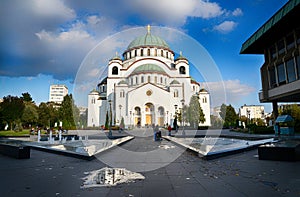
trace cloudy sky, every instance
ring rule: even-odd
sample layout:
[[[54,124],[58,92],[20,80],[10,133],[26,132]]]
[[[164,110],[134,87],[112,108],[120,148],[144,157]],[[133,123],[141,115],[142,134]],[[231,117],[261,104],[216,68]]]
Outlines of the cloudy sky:
[[[270,0],[245,0],[241,1],[229,0],[128,0],[91,0],[87,1],[75,0],[0,0],[0,37],[1,41],[0,50],[0,98],[9,95],[20,96],[24,92],[29,92],[36,103],[48,101],[49,88],[50,84],[64,84],[68,86],[69,92],[73,92],[75,78],[86,56],[101,43],[102,50],[100,56],[109,58],[115,55],[112,51],[118,50],[120,54],[131,41],[129,37],[121,41],[105,43],[117,34],[140,27],[144,27],[149,24],[153,26],[170,28],[189,36],[200,44],[208,52],[218,68],[226,91],[226,102],[237,108],[244,104],[259,104],[257,93],[261,89],[259,69],[263,61],[263,57],[259,55],[240,55],[239,53],[242,43],[248,38],[281,7],[285,4],[287,0],[278,1]],[[101,72],[95,68],[88,71],[85,76],[99,80]],[[217,92],[220,81],[210,80],[204,83]],[[77,105],[86,106],[85,98],[78,99]],[[203,78],[196,75],[192,76],[201,82]],[[171,47],[173,39],[166,39]],[[266,105],[266,109],[270,111],[270,105]],[[218,101],[214,101],[214,105],[219,105]]]

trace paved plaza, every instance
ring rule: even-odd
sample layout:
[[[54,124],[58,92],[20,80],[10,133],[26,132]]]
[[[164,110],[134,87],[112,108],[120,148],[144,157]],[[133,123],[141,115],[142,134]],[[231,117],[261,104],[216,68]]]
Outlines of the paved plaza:
[[[83,179],[89,171],[97,170],[109,166],[101,161],[101,158],[108,158],[115,154],[118,148],[113,148],[98,155],[96,159],[89,161],[82,159],[31,149],[31,158],[20,160],[5,156],[0,155],[0,171],[1,179],[0,186],[1,196],[100,196],[180,196],[273,196],[300,196],[300,173],[299,162],[291,162],[259,160],[258,157],[257,149],[218,158],[211,160],[204,160],[199,157],[190,151],[186,151],[181,147],[172,143],[175,149],[183,152],[173,162],[167,163],[159,157],[148,160],[139,161],[136,159],[128,157],[125,163],[119,163],[119,167],[123,167],[132,171],[135,169],[146,178],[144,179],[112,186],[107,186],[86,188],[82,188],[83,184]],[[170,142],[164,140],[157,142],[154,141],[150,130],[136,130],[130,134],[135,135],[134,139],[121,145],[120,148],[128,151],[141,153],[150,152],[164,145],[170,145]],[[149,165],[163,167],[148,171],[146,167]],[[228,131],[222,131],[222,134],[235,135],[242,135],[237,133],[232,133]],[[140,170],[139,166],[144,166],[145,171]]]

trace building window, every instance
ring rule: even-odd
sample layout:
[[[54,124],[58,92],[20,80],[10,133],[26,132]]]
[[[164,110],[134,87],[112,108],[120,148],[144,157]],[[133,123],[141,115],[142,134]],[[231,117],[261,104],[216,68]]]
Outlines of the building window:
[[[131,78],[131,85],[133,85],[133,78]]]
[[[138,77],[136,77],[136,84],[138,84]]]
[[[294,48],[295,44],[294,39],[294,34],[293,33],[289,34],[286,38],[286,40],[287,50],[288,50],[292,48]]]
[[[163,81],[163,78],[161,76],[160,78],[160,82],[162,85]]]
[[[179,69],[179,73],[182,74],[186,74],[186,71],[184,66],[181,66]]]
[[[279,55],[285,52],[285,48],[284,41],[283,39],[279,41],[277,45],[278,49],[278,53]]]
[[[178,97],[178,90],[174,90],[174,97]]]
[[[124,90],[121,90],[120,93],[120,97],[123,98],[125,97],[125,94]]]
[[[148,82],[152,81],[151,80],[151,77],[149,75],[148,77]]]
[[[277,86],[276,77],[275,71],[275,67],[270,67],[269,70],[269,75],[270,87],[273,88]]]
[[[150,56],[150,49],[148,49],[147,52],[147,56]]]
[[[205,96],[203,99],[203,103],[207,103],[207,98]]]
[[[157,76],[155,76],[154,78],[154,82],[156,85],[157,81]]]
[[[143,56],[143,49],[141,49],[141,56]]]
[[[118,67],[116,66],[115,65],[112,69],[112,75],[118,75]]]
[[[168,58],[168,52],[166,52],[166,58]]]
[[[161,56],[163,56],[163,50],[161,50]]]
[[[297,66],[296,64],[297,68],[298,80],[300,79],[300,58],[299,54],[296,58]]]
[[[137,56],[137,50],[135,50],[134,54],[135,52],[135,56]]]
[[[287,61],[286,64],[287,74],[288,78],[288,82],[292,82],[296,80],[296,74],[294,62],[294,59],[291,59]]]
[[[276,48],[274,44],[270,49],[270,54],[271,58],[275,58],[277,56],[276,52]]]
[[[94,104],[95,104],[95,98],[92,98],[91,103]]]
[[[284,64],[282,63],[278,65],[277,66],[277,70],[278,84],[281,85],[286,83],[286,78]]]
[[[141,111],[140,107],[135,107],[135,114],[139,116],[140,114],[141,116]]]
[[[144,83],[144,77],[142,75],[141,79],[141,83]]]
[[[157,56],[157,49],[155,49],[154,54],[154,56]]]

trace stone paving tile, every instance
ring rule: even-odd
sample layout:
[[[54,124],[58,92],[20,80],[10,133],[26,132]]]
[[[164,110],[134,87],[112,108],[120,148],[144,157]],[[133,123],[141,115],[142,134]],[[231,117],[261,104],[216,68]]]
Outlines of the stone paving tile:
[[[146,178],[143,180],[137,180],[134,182],[126,183],[111,187],[81,188],[83,182],[82,178],[86,176],[85,172],[100,169],[109,165],[97,159],[90,161],[34,150],[31,151],[31,159],[20,160],[0,155],[0,186],[1,196],[96,196],[170,196],[174,197],[187,196],[270,196],[300,196],[300,173],[299,162],[287,162],[258,160],[257,155],[257,150],[253,150],[212,160],[207,161],[200,158],[188,151],[183,152],[180,156],[170,163],[162,163],[163,157],[154,157],[145,153],[149,150],[154,150],[161,144],[167,144],[163,141],[157,143],[153,141],[152,137],[144,138],[140,137],[120,146],[123,150],[140,152],[143,157],[137,158],[126,156],[116,148],[99,155],[99,159],[109,158],[113,157],[115,165],[140,172]],[[150,165],[154,170],[150,171],[146,171]]]

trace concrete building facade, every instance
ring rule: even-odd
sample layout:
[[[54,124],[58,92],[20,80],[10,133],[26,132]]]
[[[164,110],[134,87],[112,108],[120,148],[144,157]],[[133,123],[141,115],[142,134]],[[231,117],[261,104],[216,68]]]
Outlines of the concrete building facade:
[[[279,10],[263,25],[242,45],[240,54],[264,54],[265,63],[260,67],[262,86],[262,91],[258,93],[260,102],[269,102],[273,103],[273,111],[276,118],[278,115],[278,102],[300,102],[300,24],[298,19],[300,18],[300,0],[290,0]]]

